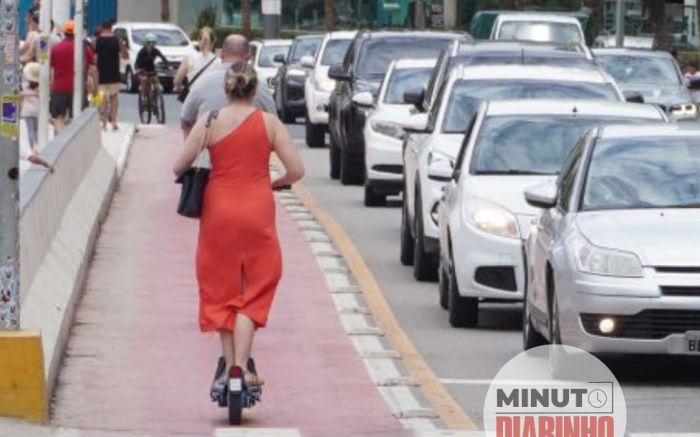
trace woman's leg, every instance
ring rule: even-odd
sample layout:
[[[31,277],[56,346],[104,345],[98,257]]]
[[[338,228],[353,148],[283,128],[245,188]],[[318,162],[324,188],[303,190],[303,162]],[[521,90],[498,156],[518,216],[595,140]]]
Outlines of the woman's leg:
[[[233,336],[236,347],[235,348],[235,364],[245,370],[247,367],[247,362],[250,357],[255,330],[255,323],[247,316],[245,314],[239,313],[236,318]]]
[[[221,330],[219,332],[222,348],[223,355],[225,359],[226,363],[226,370],[225,374],[228,374],[227,370],[234,365],[235,365],[236,361],[234,350],[234,336],[233,332]]]

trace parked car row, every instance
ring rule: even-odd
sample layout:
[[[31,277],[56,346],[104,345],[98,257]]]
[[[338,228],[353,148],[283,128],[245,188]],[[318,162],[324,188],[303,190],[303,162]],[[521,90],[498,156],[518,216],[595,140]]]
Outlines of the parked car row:
[[[689,228],[700,218],[700,128],[683,120],[697,120],[697,110],[676,61],[668,54],[652,51],[608,49],[588,50],[578,20],[520,14],[498,17],[489,41],[474,41],[464,33],[365,31],[342,35],[348,53],[324,64],[324,46],[341,35],[326,34],[314,59],[301,62],[312,71],[307,78],[307,138],[313,138],[311,147],[322,146],[319,126],[328,122],[330,176],[346,184],[363,185],[365,206],[383,206],[388,196],[402,194],[400,262],[412,266],[416,280],[437,280],[437,299],[453,327],[477,327],[481,302],[523,302],[523,341],[525,349],[549,342],[573,345],[594,352],[698,354],[691,348],[700,338],[700,259],[692,253],[700,243]]]

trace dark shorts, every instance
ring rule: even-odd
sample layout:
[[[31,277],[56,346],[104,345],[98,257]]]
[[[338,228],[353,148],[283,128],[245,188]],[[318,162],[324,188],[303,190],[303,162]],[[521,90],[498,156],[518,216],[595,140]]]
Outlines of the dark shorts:
[[[57,92],[52,92],[50,99],[50,113],[52,118],[64,118],[72,116],[72,111],[73,93]]]

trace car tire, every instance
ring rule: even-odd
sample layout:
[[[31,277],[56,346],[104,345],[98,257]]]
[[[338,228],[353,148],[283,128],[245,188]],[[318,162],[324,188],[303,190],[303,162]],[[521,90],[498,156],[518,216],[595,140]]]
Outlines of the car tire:
[[[364,169],[363,163],[358,157],[343,150],[341,150],[340,169],[340,180],[343,185],[361,185],[363,182],[363,167]]]
[[[448,306],[449,322],[452,327],[461,328],[465,328],[474,327],[478,325],[479,314],[478,310],[479,304],[477,298],[463,297],[459,293],[454,267],[451,266],[449,270],[449,288],[448,293],[449,301]]]
[[[414,205],[414,241],[413,274],[415,279],[419,281],[434,281],[438,279],[438,265],[437,256],[427,253],[424,246],[424,234],[421,199],[418,193]]]
[[[414,241],[409,224],[408,213],[406,202],[406,200],[404,200],[402,208],[401,230],[400,243],[400,261],[402,265],[409,266],[413,264],[414,252]]]
[[[134,74],[133,75],[132,69],[127,67],[125,75],[125,80],[127,91],[130,93],[137,93],[138,91],[139,85]]]
[[[331,179],[335,180],[339,179],[340,175],[340,151],[338,147],[335,147],[331,144],[329,148],[329,155],[330,177]]]
[[[546,339],[537,331],[532,321],[532,315],[528,305],[527,290],[523,299],[523,349],[526,351],[541,346],[546,345],[547,343]]]
[[[364,205],[367,207],[380,207],[386,205],[386,195],[375,192],[377,191],[366,181],[364,188]]]
[[[447,269],[447,267],[443,265],[443,262],[440,263],[439,272],[438,286],[439,294],[439,304],[442,309],[447,310],[449,309],[449,275]]]
[[[325,137],[326,129],[324,125],[313,124],[307,120],[306,123],[306,143],[309,148],[321,148],[325,146]]]

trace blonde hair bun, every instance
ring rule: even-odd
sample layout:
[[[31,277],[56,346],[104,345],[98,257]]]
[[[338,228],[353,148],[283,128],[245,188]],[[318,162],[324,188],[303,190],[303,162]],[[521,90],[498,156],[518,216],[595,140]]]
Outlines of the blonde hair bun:
[[[248,100],[254,95],[258,85],[258,79],[257,74],[254,69],[250,64],[243,62],[235,63],[227,70],[225,78],[225,91],[230,100]]]

